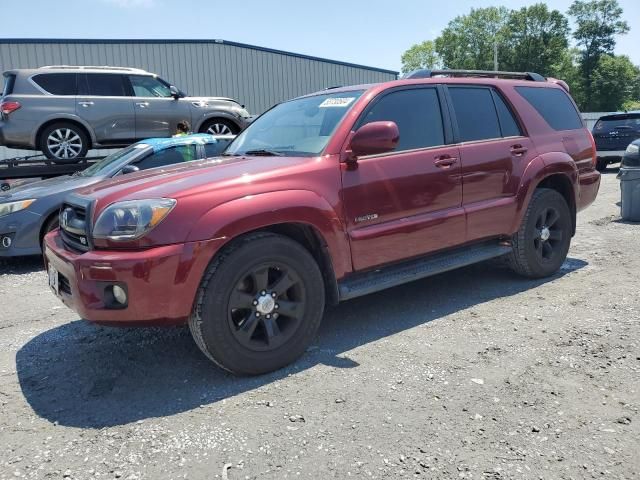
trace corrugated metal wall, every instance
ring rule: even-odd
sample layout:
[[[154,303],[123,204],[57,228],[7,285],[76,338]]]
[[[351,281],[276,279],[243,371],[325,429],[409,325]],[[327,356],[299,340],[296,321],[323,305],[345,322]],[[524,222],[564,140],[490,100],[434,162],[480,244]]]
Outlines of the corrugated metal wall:
[[[281,101],[331,86],[381,82],[396,78],[396,72],[338,62],[224,41],[144,41],[0,40],[0,71],[16,68],[33,68],[45,65],[61,64],[76,65],[109,65],[141,68],[157,74],[194,96],[229,96],[244,104],[251,113],[260,113]],[[1,148],[0,158],[18,155],[21,151]]]

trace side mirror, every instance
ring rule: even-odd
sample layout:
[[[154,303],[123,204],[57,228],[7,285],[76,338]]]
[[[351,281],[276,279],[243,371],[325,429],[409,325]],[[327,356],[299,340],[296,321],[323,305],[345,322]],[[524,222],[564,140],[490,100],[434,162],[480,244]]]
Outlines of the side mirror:
[[[136,172],[140,170],[137,166],[131,164],[123,167],[121,171],[121,174],[128,174]]]
[[[170,91],[171,95],[174,99],[178,99],[182,97],[183,95],[178,88],[172,85],[170,87]]]
[[[394,150],[399,142],[400,134],[396,123],[391,121],[377,121],[365,125],[358,129],[353,136],[350,143],[351,155],[351,159],[354,160],[360,156],[379,154],[389,152]]]

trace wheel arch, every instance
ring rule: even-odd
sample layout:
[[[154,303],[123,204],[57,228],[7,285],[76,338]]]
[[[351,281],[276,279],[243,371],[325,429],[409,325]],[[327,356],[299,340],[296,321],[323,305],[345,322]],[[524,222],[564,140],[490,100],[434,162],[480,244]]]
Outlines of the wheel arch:
[[[55,117],[57,118],[47,120],[41,124],[35,132],[33,139],[33,144],[39,149],[41,148],[40,141],[40,137],[44,129],[53,124],[67,122],[65,123],[70,123],[82,129],[86,136],[89,142],[88,149],[91,149],[95,142],[93,132],[88,125],[76,117]]]
[[[231,115],[224,112],[212,112],[202,118],[195,129],[196,132],[201,132],[205,125],[212,122],[216,120],[224,120],[229,122],[233,124],[237,129],[239,133],[242,129],[236,118]]]

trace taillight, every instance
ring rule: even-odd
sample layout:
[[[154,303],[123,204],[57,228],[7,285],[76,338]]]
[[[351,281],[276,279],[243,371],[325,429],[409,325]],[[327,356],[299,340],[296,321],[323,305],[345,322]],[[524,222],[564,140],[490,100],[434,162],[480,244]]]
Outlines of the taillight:
[[[0,110],[4,115],[8,115],[14,111],[20,108],[21,108],[21,104],[19,102],[13,101],[5,101],[0,104]]]
[[[588,131],[590,142],[591,140],[592,152],[592,163],[593,168],[596,168],[597,160],[597,150],[595,141],[592,133]]]

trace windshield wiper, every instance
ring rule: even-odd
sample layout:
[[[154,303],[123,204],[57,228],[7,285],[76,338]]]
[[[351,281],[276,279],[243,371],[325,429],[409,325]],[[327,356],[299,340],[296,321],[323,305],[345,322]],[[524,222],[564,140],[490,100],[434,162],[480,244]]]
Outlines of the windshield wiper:
[[[239,154],[235,153],[228,152],[224,152],[219,155],[221,156],[239,156]]]
[[[284,153],[273,150],[263,149],[257,149],[255,150],[249,150],[243,153],[245,155],[266,156],[284,156]]]

